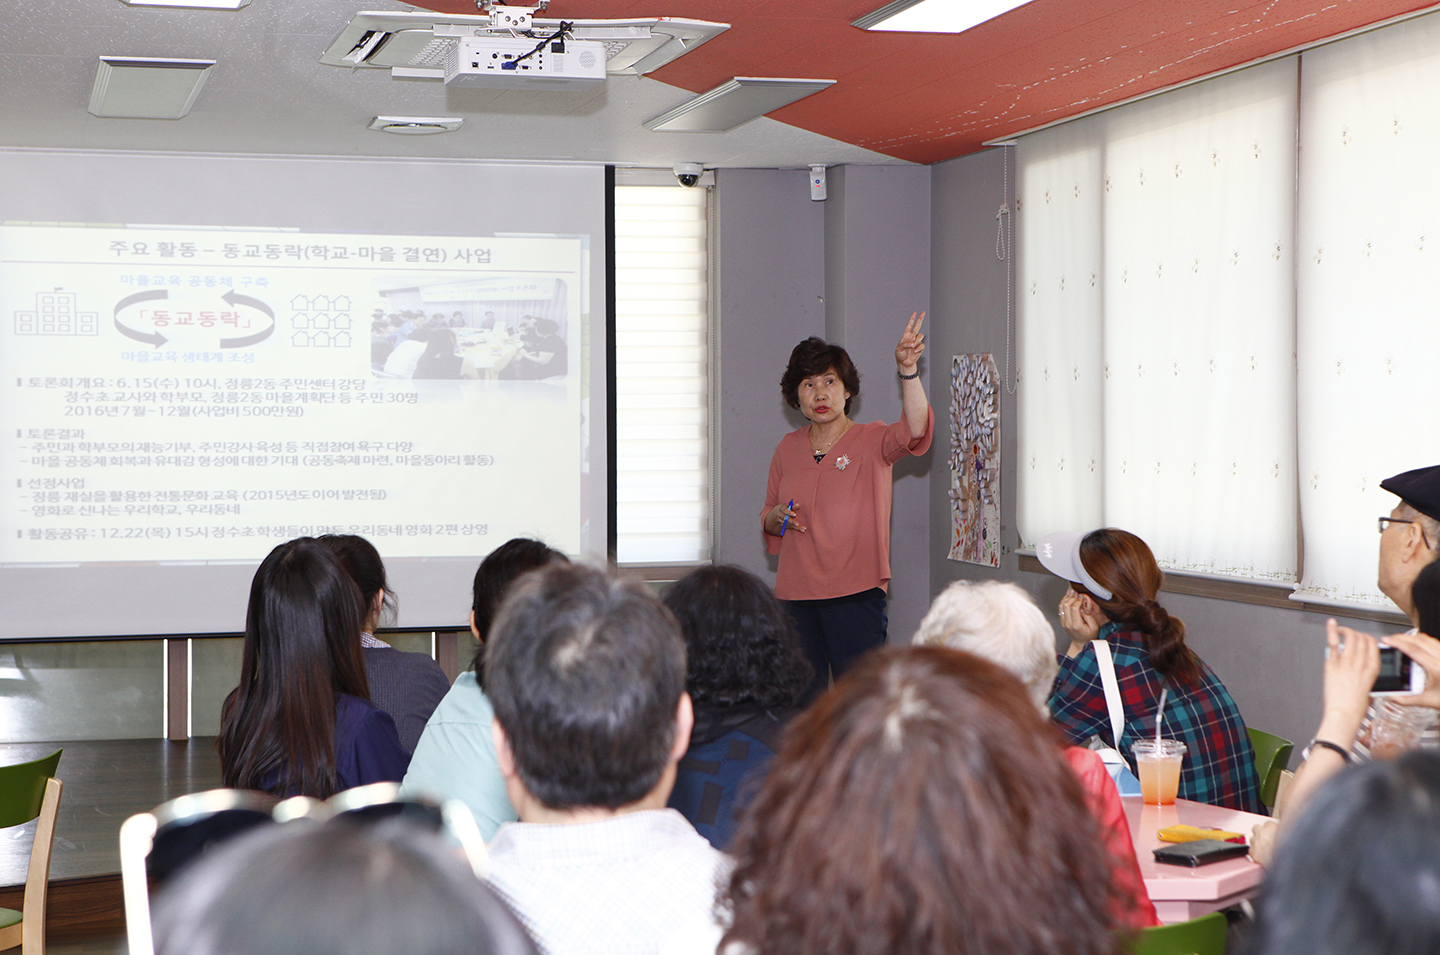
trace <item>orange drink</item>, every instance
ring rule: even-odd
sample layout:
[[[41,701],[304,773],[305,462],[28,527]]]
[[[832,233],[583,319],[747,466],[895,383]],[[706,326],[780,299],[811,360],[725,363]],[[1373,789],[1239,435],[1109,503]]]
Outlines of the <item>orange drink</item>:
[[[1132,751],[1136,761],[1137,774],[1144,802],[1153,805],[1170,805],[1174,803],[1178,790],[1182,762],[1187,748],[1183,742],[1176,740],[1147,738],[1135,741]]]

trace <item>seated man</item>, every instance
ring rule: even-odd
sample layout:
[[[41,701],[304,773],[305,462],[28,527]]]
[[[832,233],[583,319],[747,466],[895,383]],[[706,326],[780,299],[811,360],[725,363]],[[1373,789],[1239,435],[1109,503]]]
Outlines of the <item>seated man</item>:
[[[640,585],[620,582],[589,566],[551,565],[523,579],[509,594],[491,631],[484,682],[495,713],[494,733],[499,766],[520,821],[502,826],[490,847],[490,884],[509,900],[545,950],[554,955],[686,950],[697,940],[696,931],[709,922],[725,860],[678,812],[665,808],[694,721],[686,687],[685,646],[673,617]]]
[[[1379,644],[1374,637],[1337,624],[1333,618],[1327,624],[1328,655],[1325,664],[1322,717],[1313,739],[1304,752],[1293,782],[1275,809],[1282,832],[1320,786],[1350,763],[1369,760],[1368,729],[1375,716],[1369,692],[1380,669]],[[1440,469],[1439,465],[1410,470],[1383,480],[1379,486],[1400,498],[1389,515],[1380,519],[1378,586],[1418,629],[1422,621],[1412,590],[1421,573],[1440,557]],[[1440,708],[1440,666],[1440,641],[1414,628],[1407,633],[1390,635],[1383,640],[1420,662],[1429,676],[1427,693],[1395,701]],[[1277,833],[1275,822],[1256,826],[1251,856],[1268,865]],[[1421,741],[1422,747],[1435,749],[1438,741],[1432,728]]]

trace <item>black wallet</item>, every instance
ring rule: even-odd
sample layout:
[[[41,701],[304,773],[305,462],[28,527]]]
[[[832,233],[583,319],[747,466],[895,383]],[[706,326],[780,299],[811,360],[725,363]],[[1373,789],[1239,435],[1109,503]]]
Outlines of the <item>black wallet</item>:
[[[1166,846],[1153,850],[1156,862],[1191,867],[1195,867],[1236,857],[1246,855],[1250,849],[1247,845],[1216,840],[1197,840]]]

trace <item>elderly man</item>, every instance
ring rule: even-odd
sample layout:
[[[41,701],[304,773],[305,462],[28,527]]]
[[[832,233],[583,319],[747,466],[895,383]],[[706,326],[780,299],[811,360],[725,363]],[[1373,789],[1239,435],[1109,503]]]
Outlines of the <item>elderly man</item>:
[[[1379,640],[1331,621],[1327,622],[1328,655],[1325,666],[1323,715],[1314,737],[1304,754],[1304,761],[1277,811],[1283,822],[1293,819],[1321,783],[1352,762],[1370,758],[1362,732],[1375,715],[1369,697],[1380,668]],[[1388,516],[1379,518],[1380,541],[1378,575],[1378,587],[1414,624],[1418,625],[1417,610],[1410,591],[1420,571],[1440,557],[1440,465],[1407,471],[1382,481],[1380,487],[1401,498]],[[1396,702],[1440,708],[1440,641],[1413,630],[1384,638],[1385,644],[1399,649],[1423,666],[1429,676],[1426,692],[1413,696],[1396,698]],[[1263,861],[1269,858],[1275,832],[1274,823],[1256,827],[1254,856]],[[1437,741],[1432,732],[1422,743],[1434,747]]]
[[[549,955],[686,951],[707,940],[713,953],[713,910],[718,880],[728,871],[725,859],[677,811],[665,808],[679,761],[686,751],[694,718],[686,690],[685,642],[672,615],[641,585],[618,582],[596,568],[572,564],[550,566],[525,577],[508,596],[490,633],[485,668],[485,687],[492,704],[498,764],[521,822],[503,825],[490,845],[490,884],[506,897]]]

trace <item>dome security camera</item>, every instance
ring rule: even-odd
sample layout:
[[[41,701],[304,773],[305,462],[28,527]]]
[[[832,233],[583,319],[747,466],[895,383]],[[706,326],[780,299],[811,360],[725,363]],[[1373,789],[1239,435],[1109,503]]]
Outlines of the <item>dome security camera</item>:
[[[697,186],[704,171],[704,167],[698,163],[676,163],[673,168],[674,175],[681,186],[689,188]]]

